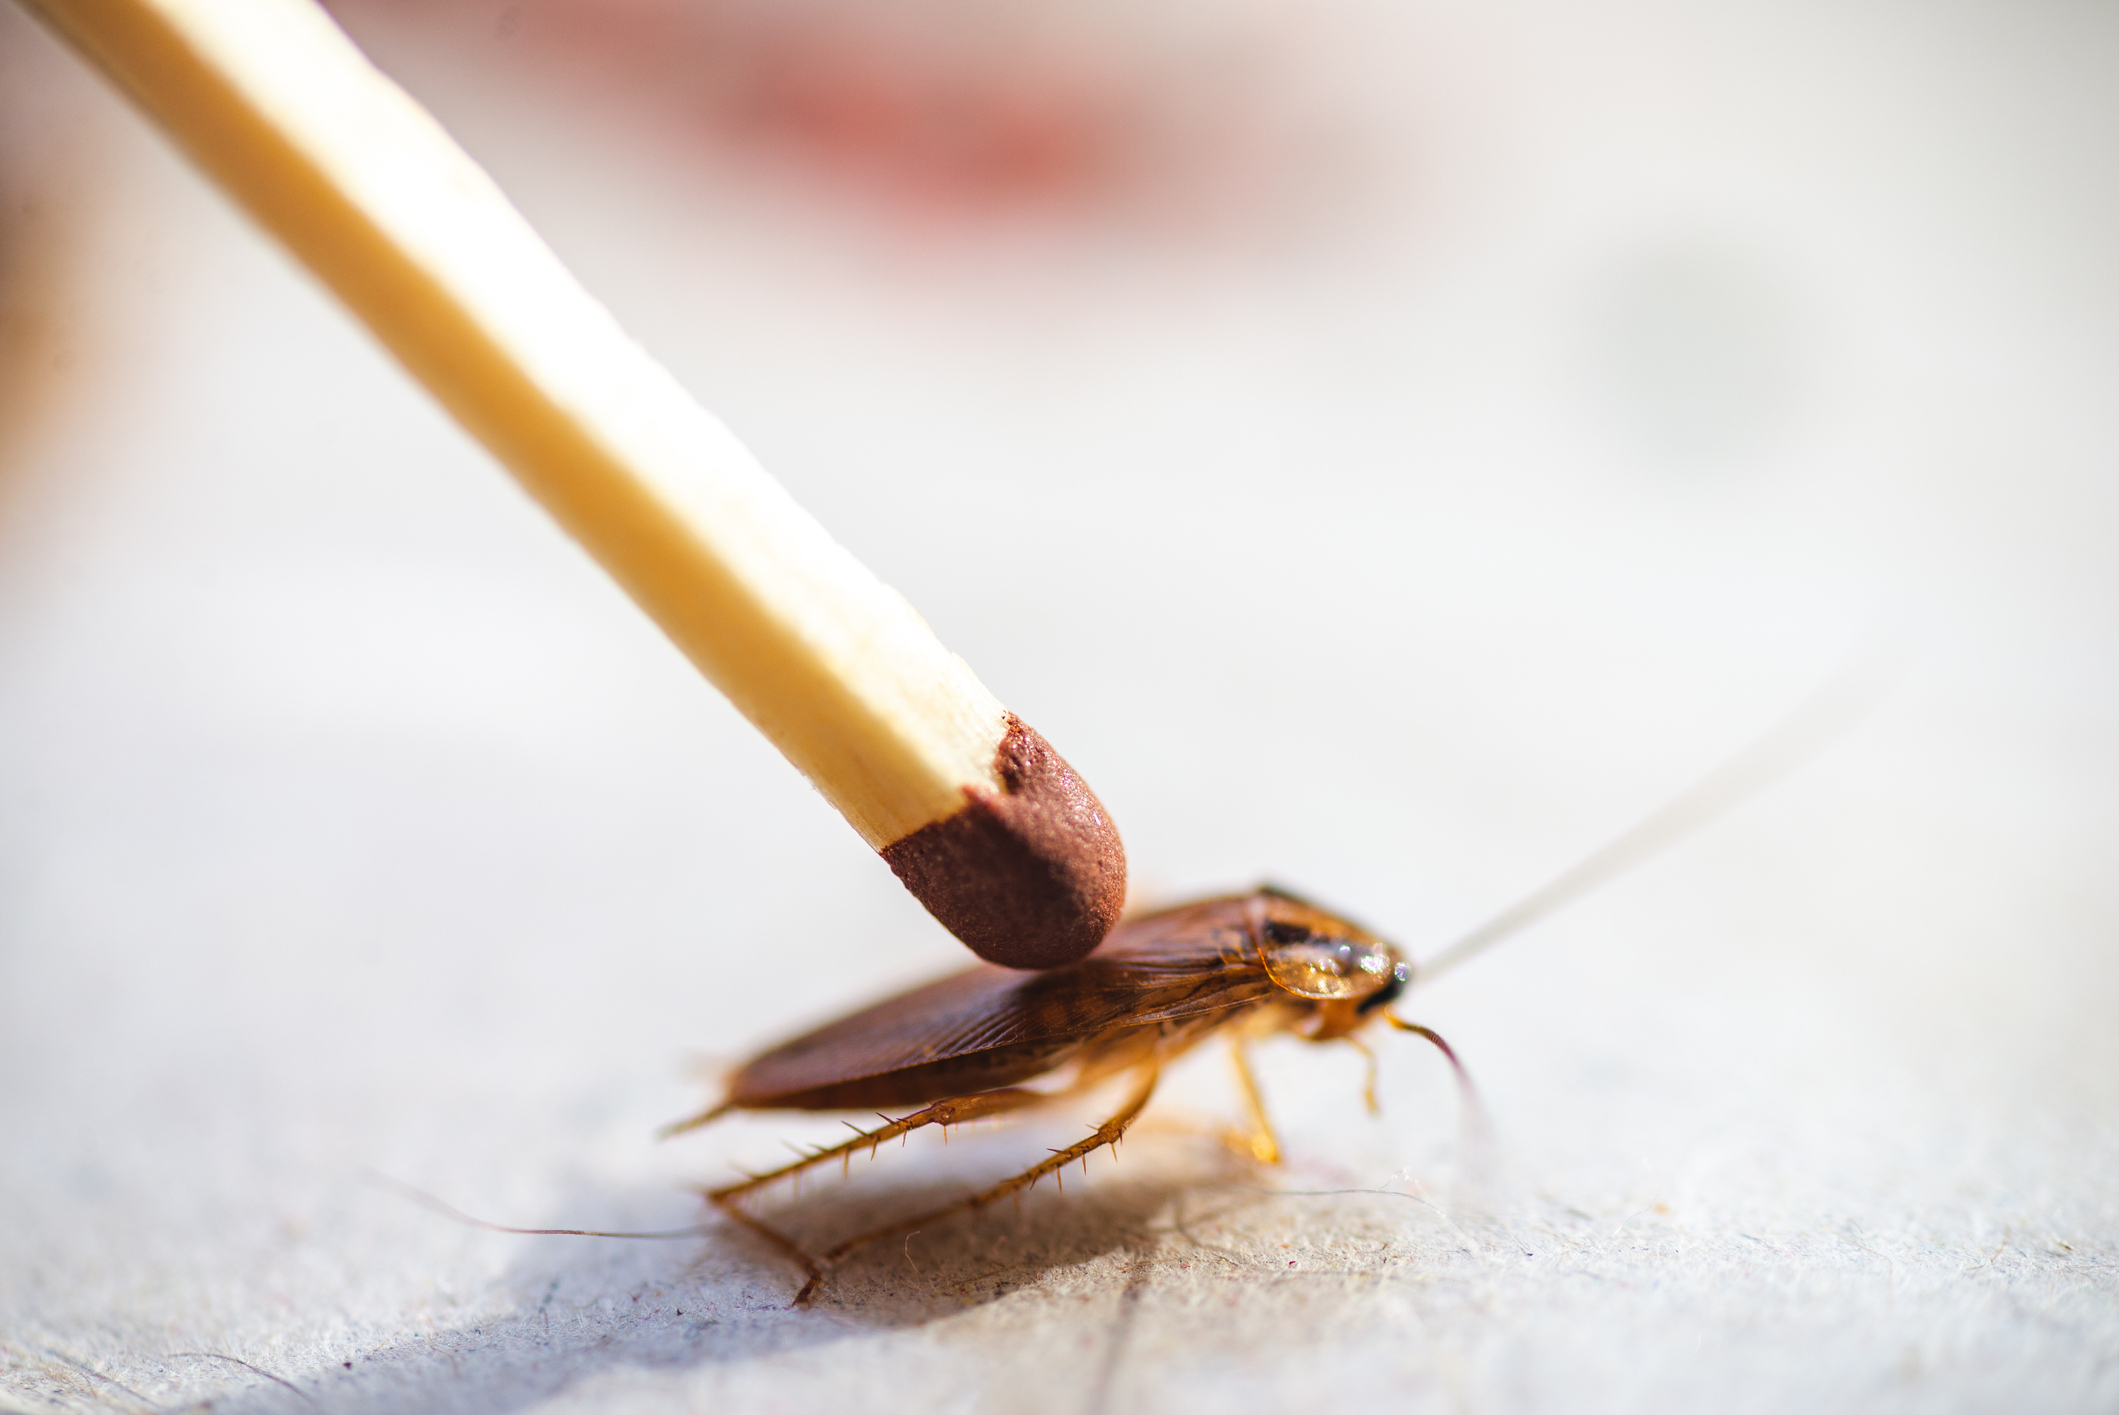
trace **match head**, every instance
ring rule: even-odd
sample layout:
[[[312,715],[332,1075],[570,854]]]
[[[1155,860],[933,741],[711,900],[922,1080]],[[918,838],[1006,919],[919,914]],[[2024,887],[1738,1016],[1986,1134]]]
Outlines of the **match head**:
[[[1090,788],[1040,735],[1011,714],[993,765],[1003,787],[999,793],[965,788],[966,805],[955,814],[914,831],[880,851],[900,880],[938,920],[985,961],[1017,969],[1046,969],[1075,962],[1092,951],[1121,917],[1126,891],[1126,865],[1119,833]]]

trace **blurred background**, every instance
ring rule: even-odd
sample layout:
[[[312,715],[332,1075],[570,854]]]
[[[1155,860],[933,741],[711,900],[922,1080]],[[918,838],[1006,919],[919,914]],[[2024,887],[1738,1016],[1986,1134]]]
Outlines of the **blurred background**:
[[[0,1203],[0,1389],[17,1408],[422,1410],[812,1408],[1131,1410],[1210,1400],[1249,1411],[1382,1398],[1403,1409],[2113,1409],[2119,1398],[2119,399],[2119,9],[2085,0],[1905,5],[1158,0],[342,0],[338,20],[470,148],[591,290],[1094,785],[1120,824],[1143,901],[1280,881],[1428,955],[1622,829],[1871,653],[1903,664],[1879,705],[1766,797],[1412,1000],[1467,1058],[1494,1127],[1475,1144],[1433,1055],[1385,1043],[1382,1119],[1363,1113],[1359,1057],[1282,1045],[1261,1058],[1292,1165],[1244,1171],[1196,1132],[1234,1113],[1214,1057],[1089,1185],[861,1259],[825,1311],[792,1314],[787,1267],[727,1230],[653,1246],[492,1235],[422,1210],[378,1175],[506,1224],[664,1228],[697,1220],[695,1188],[833,1128],[775,1117],[654,1144],[747,1051],[965,959],[849,830],[341,311],[20,10],[0,7]],[[884,1213],[1077,1133],[1069,1120],[879,1164],[837,1211]]]

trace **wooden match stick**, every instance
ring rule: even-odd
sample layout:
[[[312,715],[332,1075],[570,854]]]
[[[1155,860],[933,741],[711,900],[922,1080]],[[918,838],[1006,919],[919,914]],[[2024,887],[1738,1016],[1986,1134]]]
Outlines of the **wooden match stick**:
[[[835,542],[577,283],[488,177],[422,108],[373,66],[312,0],[27,0],[27,4],[148,113],[208,175],[306,264],[607,570],[701,670],[815,784],[937,919],[986,960],[1020,968],[1057,966],[1089,953],[1118,918],[1125,892],[1124,854],[1114,826],[1089,788],[1039,735],[1008,713],[906,603]]]

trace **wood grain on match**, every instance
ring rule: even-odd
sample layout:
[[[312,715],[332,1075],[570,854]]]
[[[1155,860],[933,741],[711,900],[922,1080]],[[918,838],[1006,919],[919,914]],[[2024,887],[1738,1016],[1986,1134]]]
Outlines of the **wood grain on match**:
[[[839,546],[577,283],[482,170],[310,0],[26,0],[149,114],[216,182],[305,262],[603,566],[703,672],[804,772],[937,917],[984,958],[1016,966],[1052,966],[1086,954],[1116,920],[1124,895],[1124,858],[1115,830],[1091,791],[1040,738],[1013,718],[906,603]]]

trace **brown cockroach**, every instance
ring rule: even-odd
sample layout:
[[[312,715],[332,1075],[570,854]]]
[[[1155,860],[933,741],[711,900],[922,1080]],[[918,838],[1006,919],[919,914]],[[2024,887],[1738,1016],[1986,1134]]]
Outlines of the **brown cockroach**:
[[[914,1106],[915,1112],[706,1195],[718,1208],[804,1265],[808,1278],[796,1301],[806,1305],[831,1267],[857,1248],[1008,1197],[1118,1141],[1148,1103],[1162,1068],[1212,1035],[1227,1035],[1251,1124],[1247,1148],[1261,1162],[1277,1162],[1280,1151],[1248,1064],[1247,1043],[1285,1032],[1311,1042],[1360,1042],[1356,1034],[1379,1020],[1430,1040],[1456,1065],[1456,1057],[1440,1035],[1389,1010],[1413,976],[1404,954],[1363,928],[1276,888],[1206,900],[1122,921],[1088,959],[1039,973],[980,964],[872,1006],[766,1051],[735,1070],[722,1103],[667,1132],[689,1130],[735,1110],[867,1111]],[[745,1211],[737,1201],[765,1186],[931,1125],[948,1126],[1046,1105],[1129,1074],[1132,1082],[1122,1106],[1089,1135],[997,1185],[929,1212],[856,1236],[813,1256]],[[1058,1073],[1066,1081],[1051,1090],[1027,1085]]]
[[[664,1131],[679,1134],[737,1110],[864,1111],[917,1107],[912,1112],[777,1168],[706,1192],[717,1208],[791,1257],[808,1274],[796,1304],[807,1305],[834,1266],[858,1248],[1015,1195],[1120,1139],[1148,1104],[1164,1067],[1211,1036],[1227,1037],[1250,1123],[1246,1145],[1254,1159],[1276,1163],[1280,1152],[1246,1056],[1249,1042],[1282,1033],[1315,1043],[1344,1042],[1369,1053],[1359,1034],[1380,1022],[1433,1042],[1465,1078],[1454,1052],[1439,1035],[1391,1010],[1417,976],[1407,955],[1364,928],[1281,889],[1263,888],[1247,894],[1208,899],[1125,920],[1085,960],[1040,973],[977,965],[859,1011],[767,1050],[736,1069],[721,1103]],[[1049,1104],[1122,1077],[1132,1080],[1121,1106],[1084,1138],[998,1184],[927,1212],[854,1236],[814,1256],[745,1210],[741,1201],[767,1185],[933,1125],[945,1127]],[[1739,756],[1550,883],[1456,942],[1417,971],[1424,982],[1619,874],[1776,778],[1838,730],[1875,689],[1849,677]],[[1374,1110],[1373,1054],[1368,1099]]]

